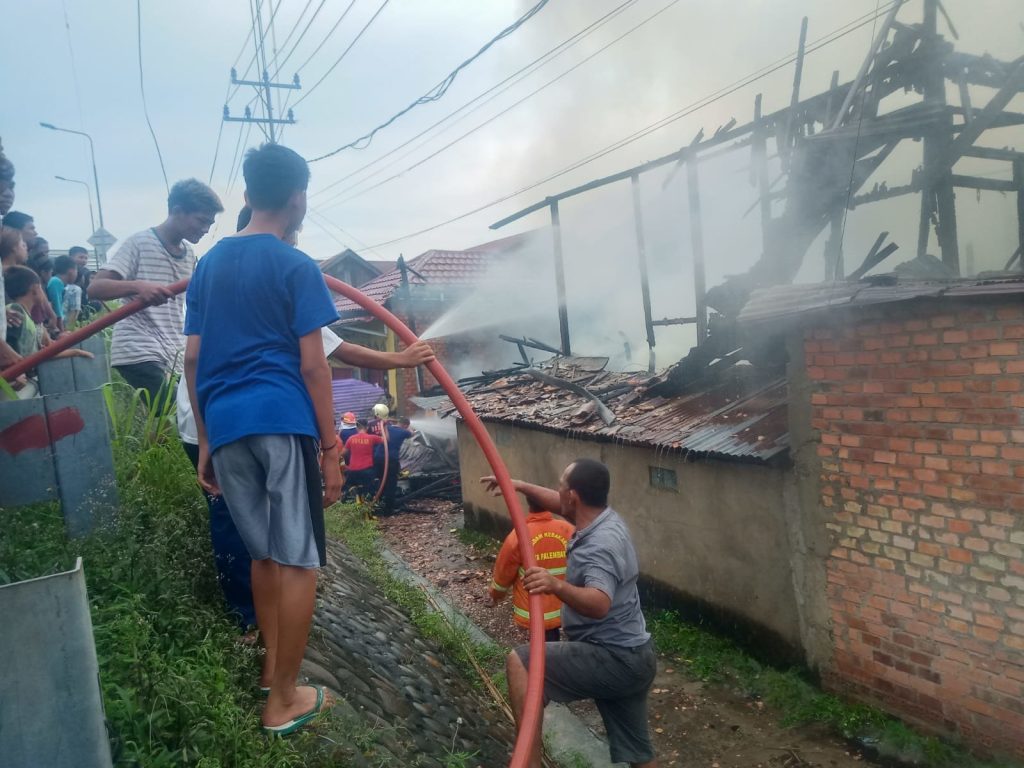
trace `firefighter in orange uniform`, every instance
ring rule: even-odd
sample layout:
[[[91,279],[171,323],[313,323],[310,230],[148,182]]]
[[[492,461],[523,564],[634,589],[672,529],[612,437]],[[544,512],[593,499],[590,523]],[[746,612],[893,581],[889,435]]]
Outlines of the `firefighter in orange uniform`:
[[[559,578],[564,580],[566,571],[566,546],[575,529],[573,525],[561,519],[554,518],[552,513],[534,506],[531,502],[527,522],[537,564]],[[521,578],[523,571],[517,533],[514,529],[504,540],[495,564],[489,591],[493,604],[497,605],[512,589],[514,619],[520,626],[529,629],[529,596],[523,587]],[[552,594],[542,595],[546,642],[557,642],[560,638],[561,616],[561,601]]]

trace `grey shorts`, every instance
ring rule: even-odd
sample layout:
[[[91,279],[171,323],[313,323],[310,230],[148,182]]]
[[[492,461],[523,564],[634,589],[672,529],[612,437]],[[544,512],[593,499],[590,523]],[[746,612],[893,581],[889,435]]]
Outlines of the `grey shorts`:
[[[649,733],[647,698],[656,673],[656,655],[651,641],[635,649],[567,641],[545,644],[545,680],[544,693],[546,701],[566,702],[593,698],[601,715],[609,740],[611,762],[641,763],[653,760],[655,756]],[[515,649],[525,667],[529,668],[529,645],[522,645]]]
[[[286,435],[253,435],[222,446],[212,456],[214,471],[235,524],[252,558],[256,560],[270,559],[281,564],[306,568],[326,566],[325,532],[322,501],[322,485],[316,441],[308,436]]]

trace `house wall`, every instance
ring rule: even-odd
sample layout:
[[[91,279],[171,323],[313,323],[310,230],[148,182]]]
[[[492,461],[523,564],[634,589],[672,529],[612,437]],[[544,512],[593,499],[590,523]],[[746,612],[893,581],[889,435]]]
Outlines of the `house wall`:
[[[609,465],[612,477],[611,503],[629,525],[637,549],[643,578],[689,601],[766,630],[790,649],[800,647],[801,636],[787,536],[784,491],[788,473],[786,469],[716,461],[687,462],[677,455],[659,454],[652,448],[629,447],[619,444],[594,442],[497,423],[486,425],[512,475],[555,488],[563,468],[580,456],[594,457]],[[463,493],[468,525],[502,535],[511,525],[503,501],[485,494],[477,480],[491,471],[465,424],[459,423],[459,447]],[[676,471],[677,492],[651,487],[649,467],[654,466]]]
[[[936,730],[954,730],[974,744],[1024,756],[1024,428],[1022,424],[1024,357],[1024,308],[1018,296],[996,301],[909,303],[833,316],[802,332],[804,390],[809,398],[805,438],[814,449],[794,453],[800,494],[818,509],[804,512],[813,531],[816,516],[829,546],[824,562],[833,651],[824,666],[826,682]]]

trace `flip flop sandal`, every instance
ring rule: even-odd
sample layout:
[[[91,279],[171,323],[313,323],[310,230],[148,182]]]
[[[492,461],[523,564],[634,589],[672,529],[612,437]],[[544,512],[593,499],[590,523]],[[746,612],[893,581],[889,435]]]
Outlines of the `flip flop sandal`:
[[[317,691],[317,698],[314,707],[308,712],[280,725],[274,726],[263,725],[262,728],[264,732],[270,735],[283,736],[293,733],[311,722],[324,712],[324,705],[326,697],[324,687],[317,685],[312,686]]]
[[[269,696],[271,689],[269,686],[259,686],[259,691],[261,696],[265,698]]]

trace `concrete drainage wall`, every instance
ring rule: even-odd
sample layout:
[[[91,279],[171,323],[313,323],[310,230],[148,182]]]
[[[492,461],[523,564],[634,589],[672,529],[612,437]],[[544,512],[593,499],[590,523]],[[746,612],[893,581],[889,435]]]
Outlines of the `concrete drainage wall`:
[[[9,619],[0,622],[0,735],[0,762],[8,768],[108,768],[112,764],[99,684],[98,669],[82,562],[79,557],[73,570],[0,587],[0,615]]]
[[[0,508],[59,500],[63,510],[68,536],[84,536],[113,515],[118,503],[110,438],[109,417],[101,388],[110,381],[104,338],[92,337],[81,346],[94,354],[94,359],[76,358],[54,360],[39,365],[38,376],[40,396],[24,400],[0,402]]]

